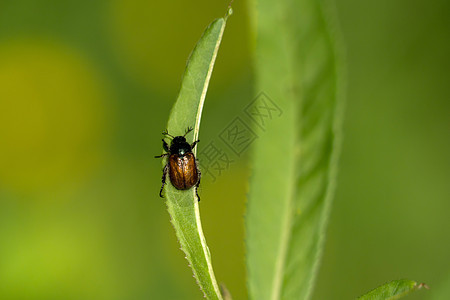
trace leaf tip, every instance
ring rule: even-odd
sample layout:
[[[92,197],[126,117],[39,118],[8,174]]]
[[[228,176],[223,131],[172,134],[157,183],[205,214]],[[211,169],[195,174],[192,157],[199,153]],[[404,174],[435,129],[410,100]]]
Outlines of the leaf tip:
[[[232,5],[234,0],[230,0],[232,1],[229,3],[227,11],[224,17],[225,21],[231,14],[232,16],[233,12]]]
[[[425,283],[419,283],[421,284],[417,284],[416,288],[418,289],[422,289],[423,288],[429,290],[430,290],[430,287]]]

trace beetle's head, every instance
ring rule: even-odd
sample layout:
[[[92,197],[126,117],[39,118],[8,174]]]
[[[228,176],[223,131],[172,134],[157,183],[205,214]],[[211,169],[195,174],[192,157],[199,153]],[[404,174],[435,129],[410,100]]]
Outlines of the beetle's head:
[[[177,136],[173,138],[170,148],[170,153],[172,154],[176,154],[180,156],[184,156],[186,154],[191,152],[191,146],[187,142],[184,136]]]
[[[186,142],[186,140],[184,136],[177,136],[173,138],[172,143],[173,144],[177,144],[181,143]]]

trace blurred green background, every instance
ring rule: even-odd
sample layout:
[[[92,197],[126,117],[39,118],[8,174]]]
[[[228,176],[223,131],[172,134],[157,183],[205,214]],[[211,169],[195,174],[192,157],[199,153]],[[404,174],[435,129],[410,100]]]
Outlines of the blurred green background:
[[[154,2],[139,0],[86,1],[26,0],[1,0],[0,5],[0,299],[202,299],[175,237],[163,200],[159,198],[161,163],[152,157],[161,153],[161,132],[165,127],[169,111],[177,95],[187,57],[208,23],[224,14],[228,1],[186,1]],[[337,192],[329,224],[326,245],[313,299],[346,299],[353,298],[391,279],[410,278],[436,287],[448,277],[450,268],[450,155],[450,83],[450,32],[450,1],[360,1],[336,0],[337,8],[347,51],[348,79],[346,114]],[[218,280],[225,283],[235,299],[245,299],[244,214],[248,172],[247,152],[215,180],[205,177],[200,188],[202,220]],[[246,2],[234,1],[234,14],[229,20],[204,108],[199,148],[217,140],[220,133],[253,98],[252,79]],[[414,295],[411,299],[429,299],[434,295],[432,290]]]

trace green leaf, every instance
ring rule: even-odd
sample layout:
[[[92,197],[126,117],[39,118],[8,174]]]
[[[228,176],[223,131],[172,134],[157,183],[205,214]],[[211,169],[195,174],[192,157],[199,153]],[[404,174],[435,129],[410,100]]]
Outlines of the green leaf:
[[[358,298],[360,300],[378,300],[386,299],[393,300],[398,299],[407,295],[423,287],[428,288],[425,284],[417,284],[417,282],[403,279],[404,280],[395,280],[381,286],[377,288]]]
[[[341,69],[334,31],[332,15],[323,9],[330,7],[317,0],[282,0],[278,1],[253,0],[254,12],[251,18],[255,35],[255,63],[256,93],[264,92],[283,112],[281,117],[268,120],[254,148],[246,222],[247,232],[247,247],[248,287],[251,299],[306,299],[310,297],[323,246],[325,227],[329,212],[335,183],[337,159],[340,140],[340,125],[342,117]]]
[[[194,127],[193,132],[185,136],[190,143],[198,139],[199,128],[202,110],[208,86],[225,27],[227,18],[231,13],[231,7],[226,16],[212,22],[205,31],[191,54],[184,74],[181,88],[176,102],[171,111],[167,127],[169,133],[174,136],[183,135],[188,127]],[[203,233],[200,219],[199,206],[195,193],[195,188],[187,190],[176,190],[168,180],[164,192],[169,213],[179,241],[199,286],[207,299],[222,299],[218,285],[212,267],[210,253]],[[167,157],[163,162],[163,167],[167,162]],[[196,154],[196,148],[192,151]]]

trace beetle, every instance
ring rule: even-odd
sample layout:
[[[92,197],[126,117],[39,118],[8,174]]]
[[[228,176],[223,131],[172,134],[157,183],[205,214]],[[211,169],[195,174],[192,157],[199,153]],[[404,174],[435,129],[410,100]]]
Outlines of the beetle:
[[[170,144],[170,148],[164,138],[162,139],[163,145],[163,149],[167,152],[154,158],[159,158],[169,156],[168,161],[163,170],[162,183],[159,196],[163,198],[162,192],[166,181],[167,174],[169,174],[170,181],[175,188],[179,190],[187,190],[195,186],[195,191],[199,202],[200,200],[197,190],[200,184],[201,173],[197,166],[197,161],[195,156],[192,151],[192,150],[200,140],[195,141],[190,145],[186,140],[186,135],[194,129],[190,126],[183,136],[171,136],[166,129],[163,133],[163,135],[173,138]]]

